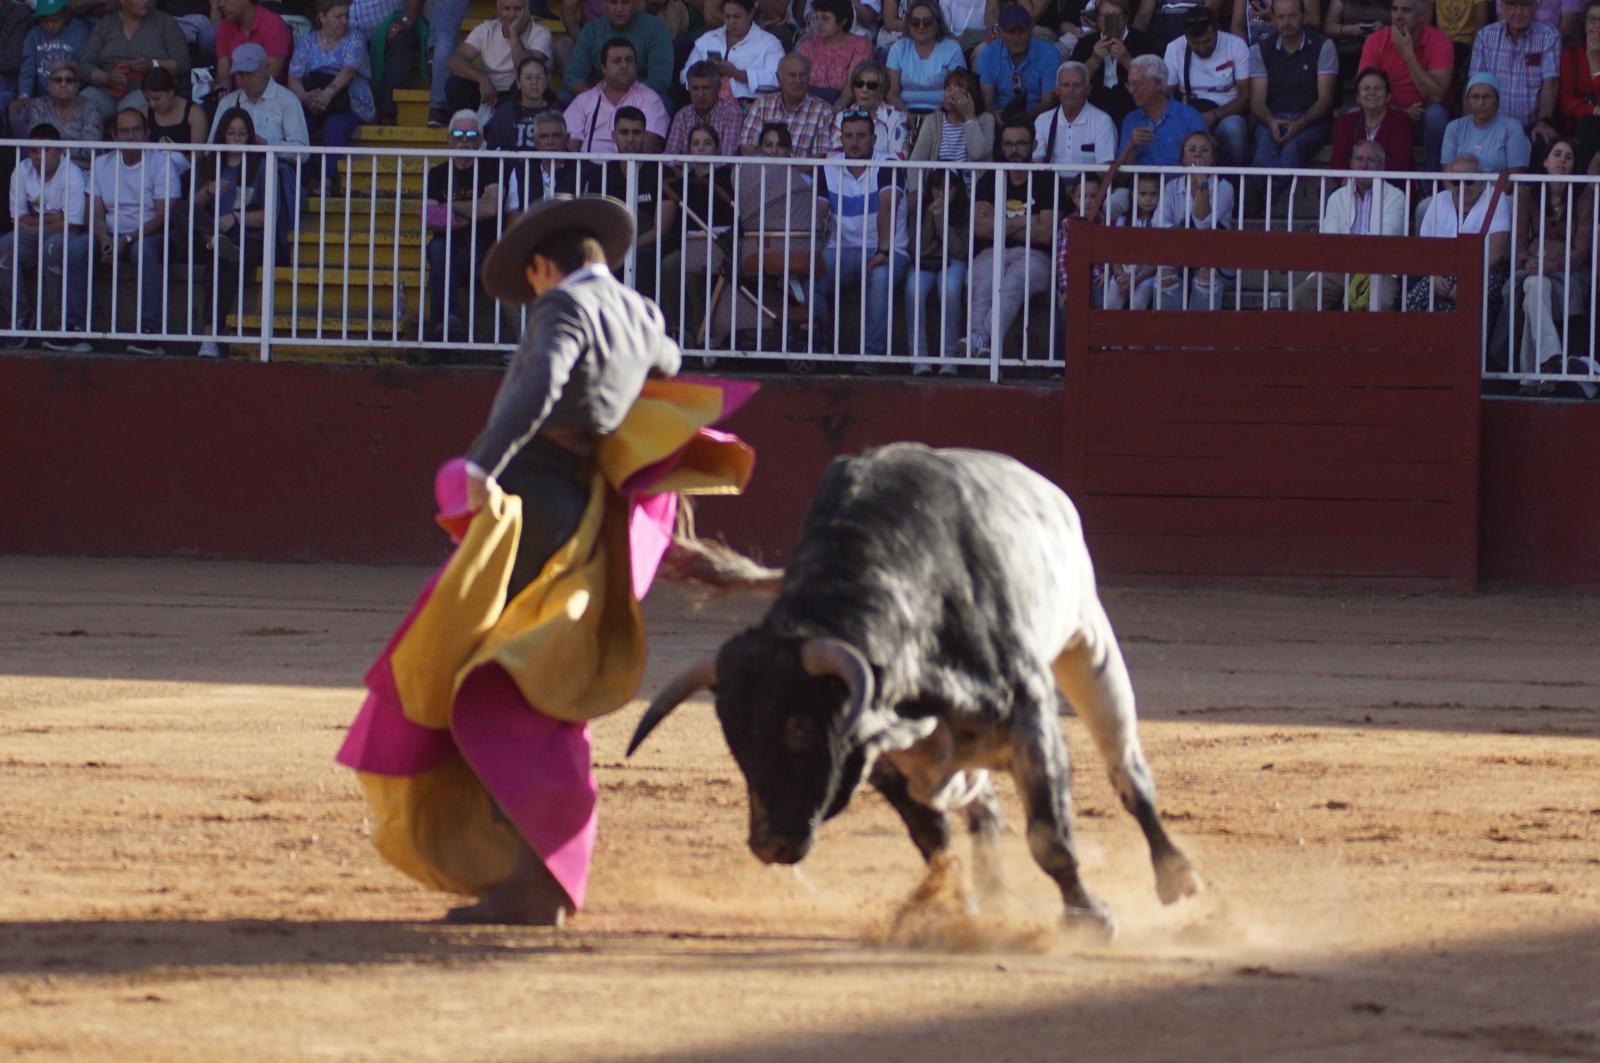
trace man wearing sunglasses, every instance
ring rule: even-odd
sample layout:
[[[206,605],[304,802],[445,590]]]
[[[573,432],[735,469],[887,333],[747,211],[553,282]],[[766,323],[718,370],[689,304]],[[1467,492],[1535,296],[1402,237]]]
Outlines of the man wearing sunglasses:
[[[432,237],[427,246],[428,273],[426,279],[429,314],[427,338],[433,342],[462,336],[471,340],[471,304],[484,305],[487,301],[481,290],[474,301],[457,292],[471,285],[479,264],[497,236],[500,223],[501,157],[474,157],[485,145],[477,113],[461,109],[449,121],[449,147],[454,156],[430,170],[425,181],[425,220]]]

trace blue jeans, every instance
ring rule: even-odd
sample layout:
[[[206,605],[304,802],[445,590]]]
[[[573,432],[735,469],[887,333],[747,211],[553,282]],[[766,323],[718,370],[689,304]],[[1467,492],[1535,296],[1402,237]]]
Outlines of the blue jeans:
[[[862,338],[863,352],[870,356],[882,356],[887,354],[889,308],[895,284],[905,275],[909,266],[909,254],[894,251],[888,263],[879,264],[866,272],[865,292],[861,293],[862,268],[872,259],[871,253],[863,254],[863,248],[841,248],[830,246],[824,249],[825,300],[832,300],[836,283],[840,297],[853,291],[861,294],[864,322]]]
[[[158,333],[162,331],[162,320],[167,288],[165,242],[161,233],[144,236],[125,246],[118,240],[118,254],[123,261],[115,267],[118,280],[133,275],[139,286],[138,309],[140,333]],[[109,280],[113,275],[113,264],[99,262],[97,256],[95,275]],[[112,294],[112,331],[123,329],[123,323],[116,321],[116,299]]]
[[[456,47],[461,28],[468,6],[468,0],[434,0],[429,18],[432,55],[431,70],[430,110],[442,110],[446,108],[445,84],[449,76],[448,59]]]
[[[1439,104],[1428,104],[1421,122],[1414,124],[1414,132],[1420,132],[1424,147],[1424,169],[1431,172],[1438,171],[1440,167],[1443,141],[1446,128],[1452,119],[1449,111]]]
[[[1263,124],[1257,124],[1253,132],[1254,148],[1252,165],[1259,167],[1299,168],[1305,165],[1307,159],[1318,150],[1328,137],[1331,127],[1329,122],[1319,122],[1301,131],[1280,145],[1274,141],[1268,127]],[[1293,120],[1297,116],[1280,113],[1277,117]]]
[[[913,356],[919,367],[928,356],[928,336],[930,329],[926,307],[928,295],[937,289],[939,293],[941,351],[944,359],[955,357],[955,345],[961,335],[957,324],[962,305],[967,269],[965,260],[952,259],[941,269],[918,268],[911,272],[904,291],[906,329],[913,338]]]
[[[81,229],[69,237],[59,232],[46,235],[43,248],[44,286],[41,314],[34,326],[42,331],[86,332],[87,266],[89,238]],[[9,305],[12,297],[12,284],[16,283],[17,311],[24,311],[34,306],[31,290],[40,274],[40,244],[37,230],[29,232],[17,230],[0,238],[0,299]],[[63,251],[64,243],[66,290],[64,319],[62,314]],[[7,315],[13,323],[26,318],[25,313]],[[13,262],[22,270],[13,282]]]
[[[1248,136],[1249,130],[1248,119],[1243,115],[1232,115],[1217,122],[1211,131],[1218,144],[1218,164],[1224,166],[1241,166],[1248,164],[1249,154]]]

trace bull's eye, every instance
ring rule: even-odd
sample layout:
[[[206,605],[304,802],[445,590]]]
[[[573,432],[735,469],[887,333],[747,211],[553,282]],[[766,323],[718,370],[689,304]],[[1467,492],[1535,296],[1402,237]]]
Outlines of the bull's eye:
[[[815,721],[809,717],[797,715],[788,717],[785,724],[784,735],[785,746],[792,752],[803,752],[814,744],[816,733]]]

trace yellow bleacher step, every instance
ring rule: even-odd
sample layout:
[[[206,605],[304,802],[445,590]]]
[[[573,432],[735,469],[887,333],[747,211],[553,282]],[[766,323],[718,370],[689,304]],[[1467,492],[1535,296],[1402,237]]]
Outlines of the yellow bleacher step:
[[[447,130],[442,128],[429,128],[425,126],[408,126],[362,125],[355,131],[354,140],[358,144],[381,147],[446,147],[449,139]]]
[[[344,177],[347,192],[352,195],[365,197],[370,196],[393,199],[398,186],[401,196],[407,198],[422,199],[425,189],[425,179],[421,174],[399,177],[392,172],[378,175],[376,179],[366,173],[351,175]]]
[[[326,241],[320,240],[316,228],[297,233],[296,246],[290,252],[298,251],[298,260],[292,254],[286,266],[314,270],[319,263],[326,268],[398,268],[408,270],[420,268],[422,261],[421,232],[402,232],[397,241],[392,231],[378,233],[376,242],[370,241],[365,230],[347,235],[329,231]]]
[[[274,343],[271,349],[272,361],[283,363],[339,365],[399,365],[410,364],[417,360],[409,350],[375,343],[370,347],[333,347],[287,343]],[[259,344],[233,343],[223,347],[229,359],[256,361],[260,356]]]
[[[430,92],[426,89],[401,89],[394,92],[394,99],[397,115],[396,127],[425,127],[428,115]]]
[[[343,291],[347,284],[350,290],[366,290],[369,284],[375,289],[388,290],[397,283],[403,289],[420,288],[422,277],[421,269],[404,269],[400,270],[355,268],[357,269],[324,269],[322,283],[324,290],[331,292]],[[317,283],[317,264],[302,264],[299,270],[285,266],[278,266],[274,271],[275,280],[280,283],[293,282],[303,286],[315,287]]]
[[[422,197],[401,196],[398,200],[393,195],[385,197],[337,196],[333,197],[311,196],[306,200],[306,213],[342,216],[348,213],[358,228],[366,229],[366,220],[371,214],[392,215],[398,212],[406,216],[414,216],[419,226],[423,202]],[[392,218],[386,222],[380,219],[379,228],[381,234],[386,224],[392,228]]]
[[[283,343],[306,342],[315,339],[320,324],[322,337],[327,339],[364,340],[379,344],[408,344],[417,341],[417,330],[414,320],[397,323],[387,316],[369,323],[366,319],[351,321],[348,326],[338,317],[292,316],[284,312],[273,316],[274,350],[280,339]],[[230,314],[223,330],[225,334],[240,328],[247,332],[260,331],[262,319],[259,313],[249,313],[240,318]],[[296,334],[290,336],[291,326]]]
[[[377,160],[377,170],[380,175],[392,176],[398,172],[420,176],[446,157],[412,154],[400,156],[370,156],[360,159],[340,159],[338,166],[339,172],[348,176],[370,175],[372,171],[372,159]]]

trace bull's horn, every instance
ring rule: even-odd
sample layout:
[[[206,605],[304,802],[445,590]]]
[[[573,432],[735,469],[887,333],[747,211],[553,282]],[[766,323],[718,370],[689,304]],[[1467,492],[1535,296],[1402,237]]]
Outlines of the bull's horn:
[[[627,748],[626,755],[631,756],[656,726],[682,702],[697,691],[715,686],[716,681],[715,658],[707,657],[673,679],[654,699],[639,722]]]
[[[870,664],[859,649],[841,640],[827,637],[815,637],[807,640],[801,646],[801,662],[807,673],[813,676],[832,675],[842,680],[847,687],[849,698],[845,713],[834,731],[834,737],[838,739],[852,732],[863,716],[874,695],[874,680]]]

